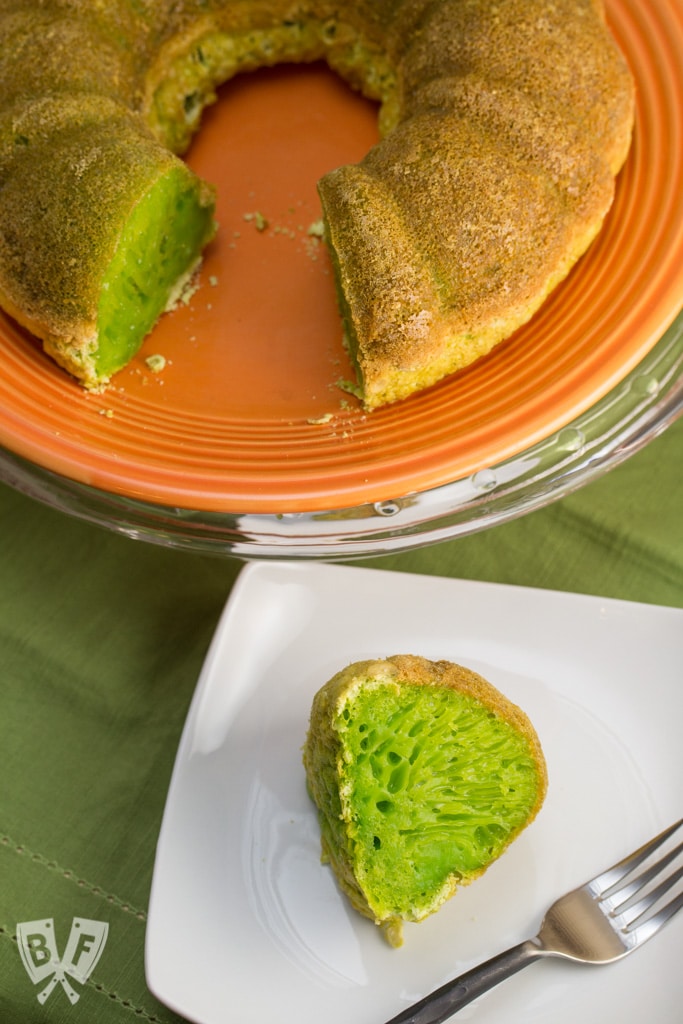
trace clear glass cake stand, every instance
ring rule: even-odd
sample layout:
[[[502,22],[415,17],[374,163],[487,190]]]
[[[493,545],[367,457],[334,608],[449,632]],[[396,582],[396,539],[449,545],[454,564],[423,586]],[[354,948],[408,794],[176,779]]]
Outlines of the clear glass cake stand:
[[[281,514],[215,513],[148,503],[93,488],[34,465],[7,450],[0,450],[0,479],[21,492],[57,510],[132,538],[168,547],[249,559],[352,559],[414,548],[481,531],[550,504],[618,465],[655,438],[683,412],[683,312],[651,351],[619,385],[581,416],[522,453],[447,484],[421,493],[398,494],[390,500],[321,512],[313,511]]]

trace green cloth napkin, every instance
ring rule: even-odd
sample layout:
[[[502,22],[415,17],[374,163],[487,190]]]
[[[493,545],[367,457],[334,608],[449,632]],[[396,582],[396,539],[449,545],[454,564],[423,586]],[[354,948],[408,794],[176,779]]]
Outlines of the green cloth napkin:
[[[242,564],[136,542],[64,516],[0,485],[0,1022],[10,1024],[108,1024],[140,1021],[169,1024],[180,1019],[147,992],[144,973],[145,926],[155,850],[170,775],[187,708],[216,622]],[[678,422],[641,452],[593,484],[547,508],[479,534],[401,554],[361,562],[383,568],[582,592],[683,607],[683,421]],[[73,1005],[59,984],[41,1007],[36,995],[43,986],[32,982],[21,961],[17,936],[18,923],[53,919],[59,956],[63,954],[75,917],[109,923],[105,948],[85,985],[71,983],[79,998]]]

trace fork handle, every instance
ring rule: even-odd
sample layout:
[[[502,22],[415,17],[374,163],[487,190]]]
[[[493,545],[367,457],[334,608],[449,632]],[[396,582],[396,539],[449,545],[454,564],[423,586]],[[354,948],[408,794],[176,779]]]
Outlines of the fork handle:
[[[531,939],[523,942],[497,955],[467,972],[448,982],[390,1020],[386,1024],[440,1024],[453,1014],[476,998],[545,954],[536,940]]]

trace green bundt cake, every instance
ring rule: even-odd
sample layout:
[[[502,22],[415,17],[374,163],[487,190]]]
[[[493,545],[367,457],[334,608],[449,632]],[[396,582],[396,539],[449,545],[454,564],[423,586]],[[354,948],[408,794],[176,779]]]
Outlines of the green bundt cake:
[[[355,662],[332,678],[315,696],[303,755],[309,791],[319,811],[323,854],[353,906],[383,928],[392,945],[402,944],[402,921],[419,921],[438,909],[459,887],[479,877],[535,817],[544,801],[547,785],[546,767],[539,739],[525,714],[477,674],[447,661],[432,662],[416,656],[395,656],[386,660]]]
[[[614,178],[628,151],[633,114],[632,80],[604,22],[601,0],[278,0],[0,0],[0,306],[41,339],[47,352],[88,387],[99,387],[127,363],[194,269],[215,229],[213,190],[189,171],[180,158],[220,84],[239,72],[277,63],[324,60],[355,88],[379,102],[381,140],[360,164],[334,169],[318,184],[346,335],[366,409],[400,399],[475,360],[529,318],[593,240],[613,199]]]

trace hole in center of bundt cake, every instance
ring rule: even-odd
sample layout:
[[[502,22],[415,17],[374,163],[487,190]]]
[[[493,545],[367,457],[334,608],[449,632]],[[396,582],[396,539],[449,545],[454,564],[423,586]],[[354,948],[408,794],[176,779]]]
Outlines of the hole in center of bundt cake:
[[[340,725],[344,751],[341,789],[349,803],[350,835],[357,873],[378,909],[391,908],[396,914],[425,909],[452,876],[468,878],[484,869],[503,850],[511,833],[527,820],[537,798],[537,778],[532,754],[524,737],[494,712],[470,696],[451,690],[409,686],[398,692],[391,686],[365,687],[344,705]]]

